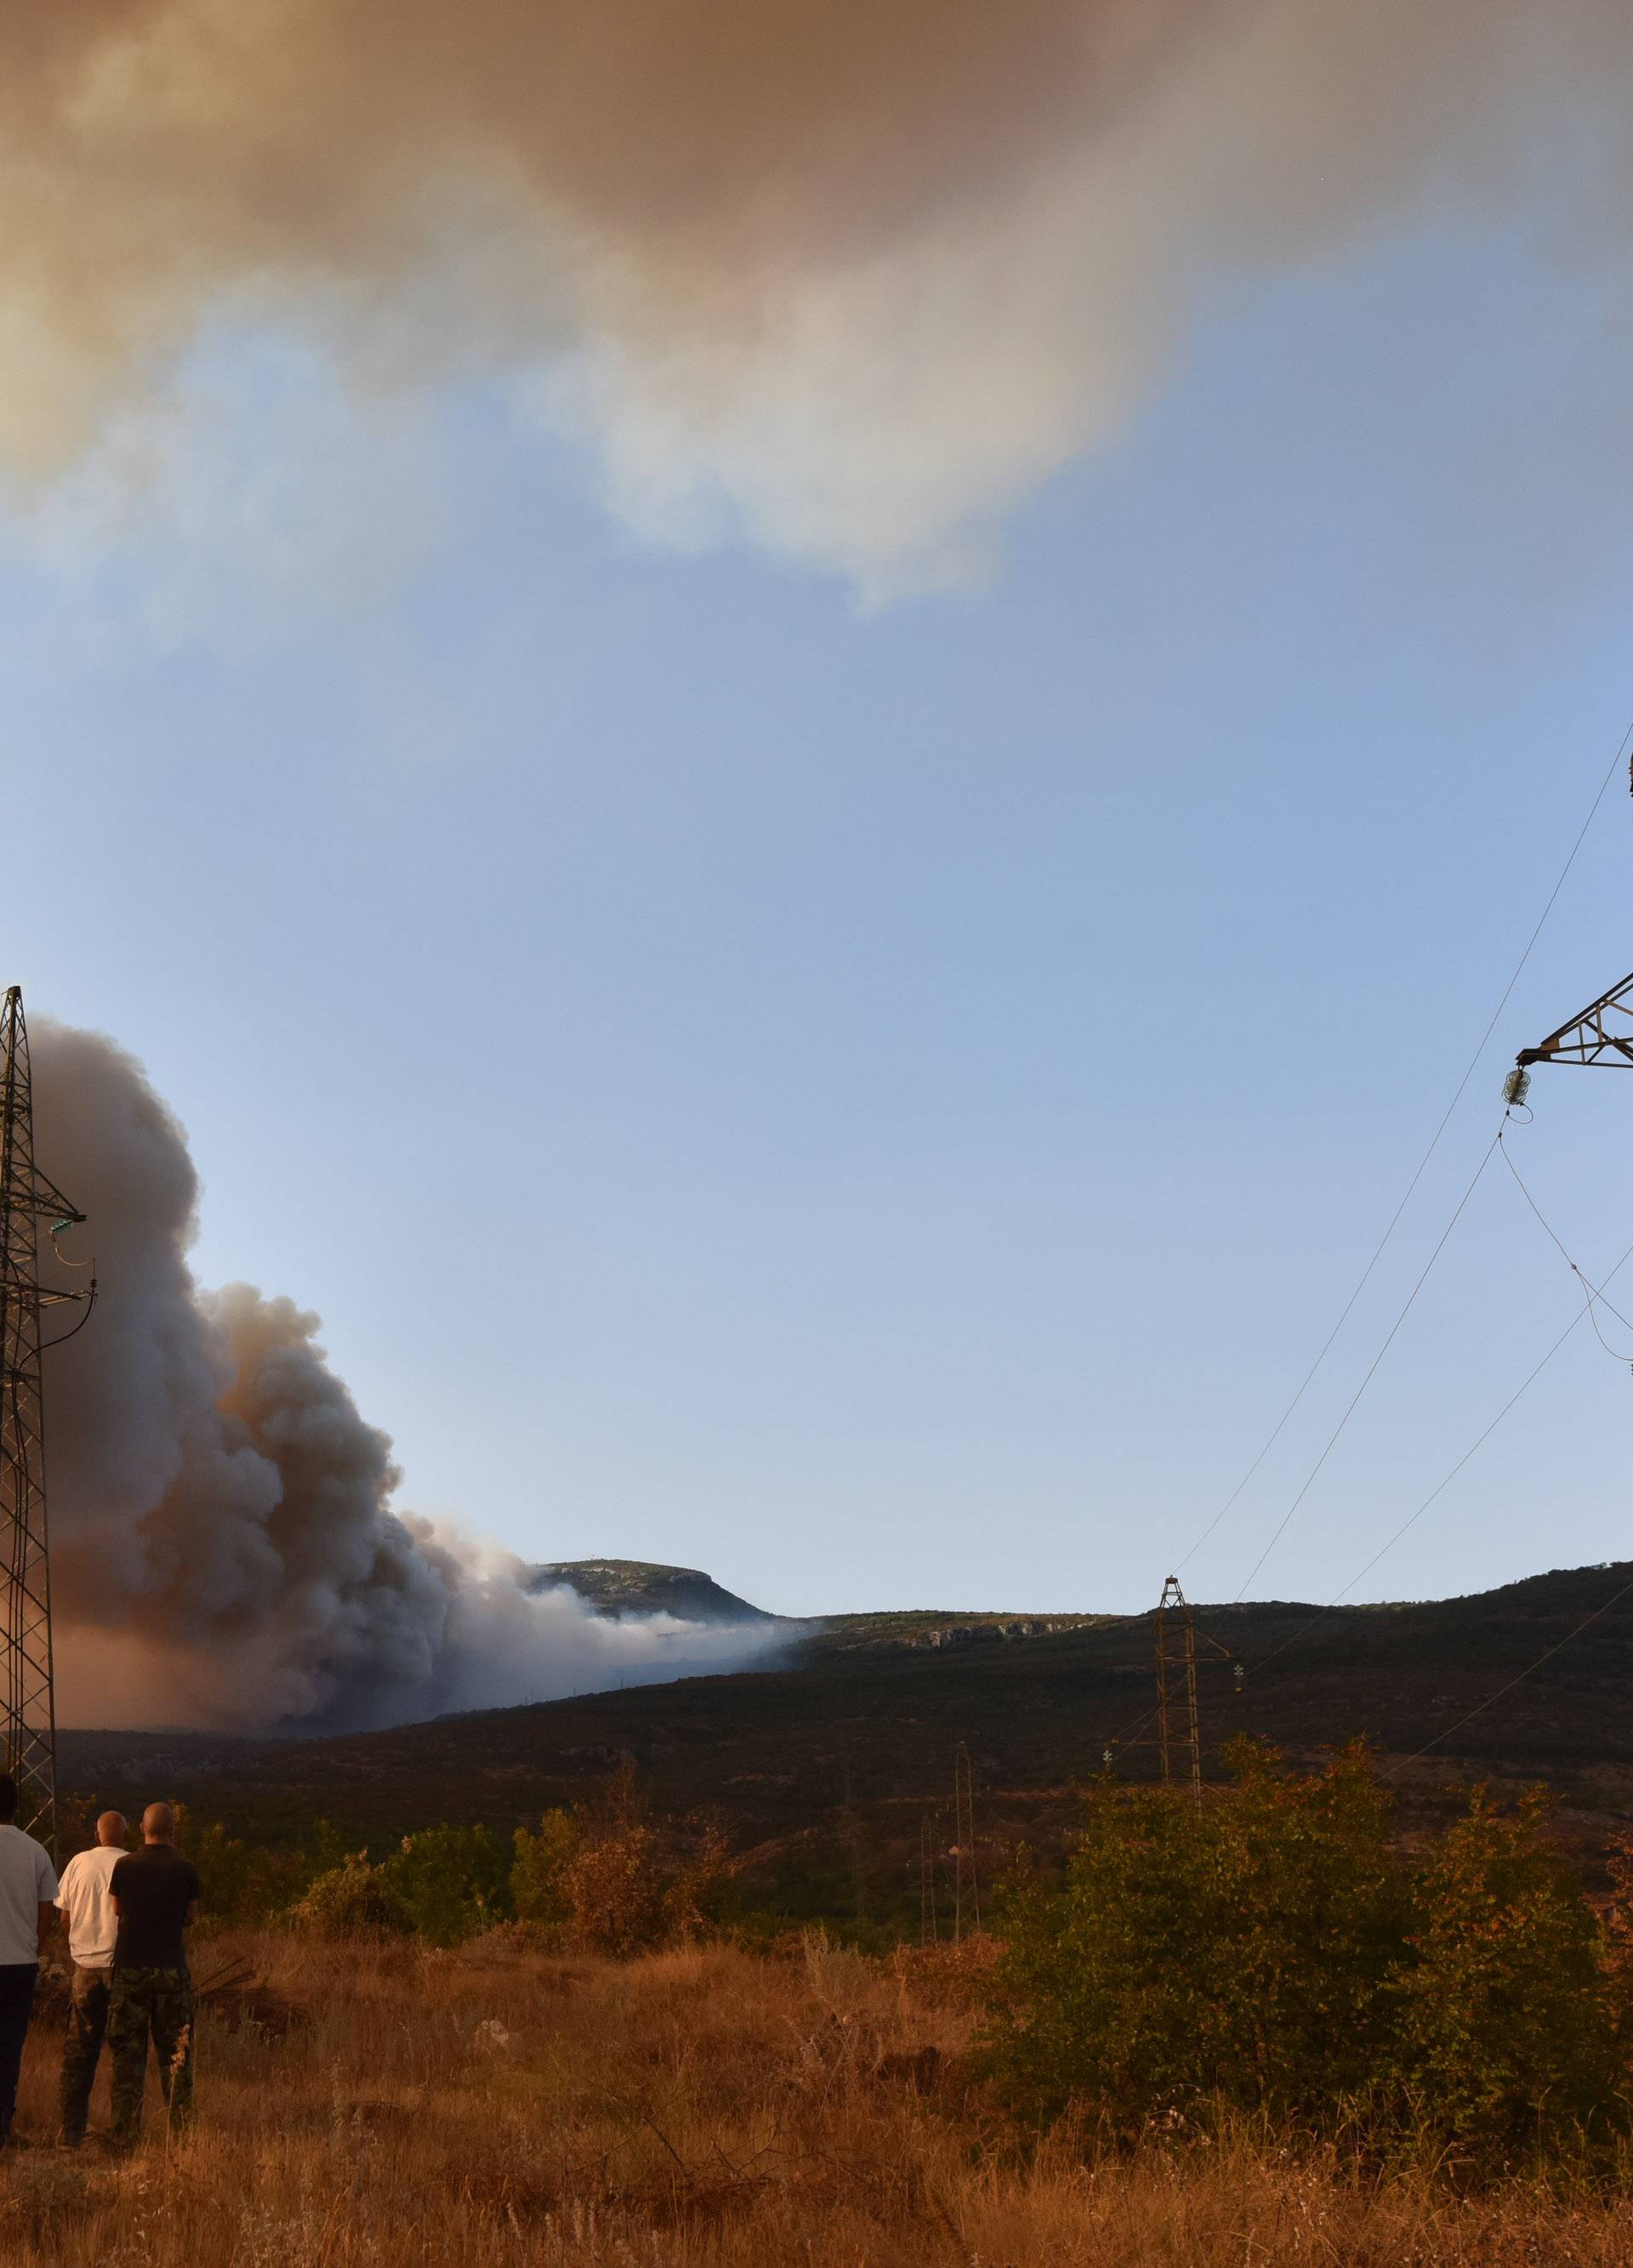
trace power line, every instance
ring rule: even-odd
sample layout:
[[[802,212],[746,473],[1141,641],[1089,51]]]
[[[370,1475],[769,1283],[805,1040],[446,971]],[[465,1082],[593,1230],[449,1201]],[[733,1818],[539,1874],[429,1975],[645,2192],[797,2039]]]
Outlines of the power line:
[[[1176,1566],[1182,1569],[1208,1542],[1252,1482],[1301,1403],[1372,1276],[1464,1095],[1582,849],[1605,795],[1633,743],[1632,724],[1624,733],[1540,913],[1450,1101],[1381,1235],[1340,1314],[1287,1405],[1237,1485]],[[1267,1560],[1321,1471],[1404,1323],[1503,1138],[1501,1124],[1344,1412],[1234,1598],[1238,1604]],[[1499,1425],[1581,1321],[1579,1316],[1561,1335],[1475,1441],[1398,1530],[1321,1612],[1275,1648],[1267,1661],[1285,1651],[1343,1599],[1420,1519]],[[1137,1737],[1159,1712],[1152,1710],[1106,1748],[1108,1763],[1112,1749]],[[1589,1292],[1585,1311],[1599,1332],[1593,1306],[1603,1287],[1590,1286],[1579,1269],[1577,1272]],[[1504,1160],[1519,1178],[1504,1147]],[[1633,1253],[1631,1247],[1612,1276]]]
[[[1504,1118],[1361,1383],[1233,1602],[1238,1604],[1289,1526],[1347,1425],[1421,1292],[1496,1152],[1500,1147],[1517,1181],[1520,1179],[1503,1143]],[[1578,1314],[1558,1337],[1476,1439],[1412,1513],[1340,1592],[1255,1665],[1255,1675],[1308,1634],[1356,1587],[1434,1504],[1490,1437],[1585,1318]],[[1598,1286],[1592,1285],[1548,1227],[1588,1296],[1584,1313],[1598,1329],[1592,1302],[1604,1298],[1603,1289],[1633,1257],[1631,1244]],[[1132,1745],[1160,1713],[1153,1708],[1106,1743],[1107,1753]],[[1548,1226],[1520,1181],[1520,1186],[1545,1228]],[[1603,1301],[1622,1321],[1626,1321],[1607,1300]]]
[[[1584,1313],[1578,1313],[1559,1336],[1474,1442],[1418,1506],[1355,1575],[1325,1606],[1253,1666],[1255,1675],[1308,1634],[1354,1590],[1430,1509],[1487,1441],[1584,1321]],[[1629,1246],[1603,1280],[1608,1284],[1633,1257],[1633,1244]]]
[[[1585,1311],[1601,1346],[1619,1362],[1633,1362],[1633,1357],[1621,1354],[1606,1341],[1594,1311],[1597,1304],[1603,1304],[1627,1328],[1633,1330],[1633,1322],[1603,1296],[1602,1286],[1596,1286],[1578,1264],[1553,1227],[1542,1213],[1499,1133],[1504,1162],[1533,1215],[1568,1265],[1584,1292]]]
[[[1604,1296],[1604,1290],[1633,1258],[1633,1247],[1630,1243],[1605,1276],[1600,1285],[1590,1287],[1591,1293],[1582,1312],[1574,1316],[1466,1451],[1411,1513],[1340,1591],[1312,1616],[1252,1665],[1250,1674],[1254,1677],[1301,1641],[1341,1603],[1430,1508],[1490,1438],[1585,1319],[1592,1320],[1593,1299],[1598,1298],[1620,1318],[1620,1312]],[[1503,1696],[1613,1607],[1625,1593],[1620,1592],[1525,1671],[1444,1734],[1436,1737],[1444,1740]],[[1154,1722],[1158,1712],[1154,1708],[1106,1743],[1108,1752],[1131,1745]],[[1570,1263],[1585,1286],[1590,1282],[1574,1263]],[[1416,1752],[1418,1756],[1428,1752],[1427,1749]]]
[[[1177,1565],[1174,1572],[1181,1571],[1211,1537],[1254,1477],[1296,1411],[1376,1270],[1465,1093],[1577,859],[1611,783],[1633,747],[1633,725],[1629,725],[1595,795],[1572,846],[1452,1096],[1381,1236],[1333,1327],[1291,1398],[1240,1481]]]
[[[1234,1597],[1239,1602],[1285,1532],[1337,1443],[1410,1312],[1500,1143],[1500,1129],[1489,1145],[1433,1250],[1351,1399],[1292,1500]]]
[[[1633,1592],[1633,1579],[1629,1579],[1608,1599],[1525,1668],[1411,1756],[1400,1760],[1392,1770],[1397,1773],[1425,1756],[1512,1691]]]

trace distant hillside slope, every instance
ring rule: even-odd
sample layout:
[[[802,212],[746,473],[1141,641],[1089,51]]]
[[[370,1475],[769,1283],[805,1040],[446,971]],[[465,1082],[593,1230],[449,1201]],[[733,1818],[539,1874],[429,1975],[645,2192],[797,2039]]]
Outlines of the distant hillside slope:
[[[765,1623],[775,1618],[718,1584],[703,1570],[608,1557],[538,1565],[527,1570],[525,1587],[535,1593],[561,1584],[572,1588],[600,1614],[610,1616],[665,1612],[683,1620],[715,1624]]]
[[[498,1830],[590,1793],[624,1757],[632,1758],[656,1812],[713,1814],[750,1859],[744,1882],[775,1913],[843,1916],[859,1897],[875,1919],[915,1911],[922,1825],[949,1840],[955,1753],[965,1744],[975,1769],[979,1832],[988,1850],[1018,1838],[1057,1847],[1076,1813],[1073,1788],[1097,1774],[1109,1741],[1118,1777],[1150,1778],[1157,1766],[1149,1724],[1154,1696],[1151,1616],[1089,1619],[914,1616],[871,1618],[876,1643],[858,1645],[862,1618],[805,1639],[784,1668],[607,1693],[326,1740],[235,1743],[213,1735],[59,1734],[60,1779],[87,1805],[170,1795],[255,1838],[297,1836],[322,1816],[381,1845],[421,1823],[483,1820]],[[1202,1681],[1202,1720],[1211,1771],[1232,1734],[1267,1738],[1302,1761],[1359,1735],[1372,1742],[1413,1824],[1444,1809],[1447,1783],[1548,1781],[1556,1795],[1563,1839],[1588,1857],[1633,1813],[1633,1595],[1607,1609],[1633,1566],[1563,1571],[1452,1602],[1334,1610],[1279,1602],[1198,1610],[1198,1623],[1242,1659],[1248,1675],[1238,1694],[1226,1665]]]

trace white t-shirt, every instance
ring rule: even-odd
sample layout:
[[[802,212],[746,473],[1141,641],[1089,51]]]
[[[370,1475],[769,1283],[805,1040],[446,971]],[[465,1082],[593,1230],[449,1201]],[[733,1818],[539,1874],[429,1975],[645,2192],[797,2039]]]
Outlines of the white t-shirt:
[[[0,1965],[33,1964],[38,1961],[38,1907],[54,1903],[57,1880],[49,1858],[42,1846],[12,1823],[0,1824]]]
[[[55,1902],[68,1919],[70,1953],[74,1962],[82,1968],[111,1969],[117,1933],[117,1920],[108,1890],[113,1870],[124,1853],[122,1846],[97,1846],[73,1856],[63,1871]]]

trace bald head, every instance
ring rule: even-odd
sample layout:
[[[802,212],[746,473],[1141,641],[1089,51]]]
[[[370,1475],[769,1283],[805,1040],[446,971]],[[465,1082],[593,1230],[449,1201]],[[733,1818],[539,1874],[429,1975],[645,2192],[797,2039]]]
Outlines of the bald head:
[[[123,1815],[111,1810],[100,1815],[96,1822],[96,1837],[99,1845],[110,1847],[124,1845],[128,1832],[128,1823]]]
[[[175,1814],[172,1806],[164,1802],[155,1802],[147,1806],[143,1814],[142,1827],[144,1842],[150,1844],[168,1844],[174,1842],[176,1831]]]

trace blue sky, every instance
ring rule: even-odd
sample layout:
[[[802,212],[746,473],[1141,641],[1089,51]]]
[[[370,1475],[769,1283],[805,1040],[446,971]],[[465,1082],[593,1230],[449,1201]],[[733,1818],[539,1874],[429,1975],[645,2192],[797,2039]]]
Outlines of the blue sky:
[[[109,502],[101,460],[11,521],[0,570],[10,808],[8,955],[32,1010],[107,1029],[141,1057],[188,1130],[206,1189],[196,1264],[315,1307],[335,1364],[399,1447],[405,1506],[458,1518],[532,1557],[613,1553],[692,1563],[787,1612],[917,1604],[1141,1608],[1241,1475],[1340,1308],[1464,1068],[1630,717],[1624,364],[1607,288],[1503,230],[1401,224],[1377,240],[1199,298],[1167,364],[1123,423],[1023,498],[973,581],[883,600],[727,526],[665,544],[621,515],[595,449],[543,428],[497,378],[351,401],[314,348],[223,320],[193,354],[178,452],[155,485]],[[1495,1166],[1334,1455],[1254,1587],[1259,1595],[1327,1597],[1437,1482],[1572,1315],[1564,1268]],[[1496,1127],[1505,1062],[1632,965],[1633,807],[1618,782],[1398,1238],[1293,1425],[1186,1578],[1196,1596],[1232,1595],[1328,1434]],[[1625,1552],[1620,1440],[1633,1382],[1583,1331],[1359,1595],[1426,1596]],[[1541,1203],[1591,1272],[1633,1240],[1627,1080],[1542,1072],[1518,1155]]]

